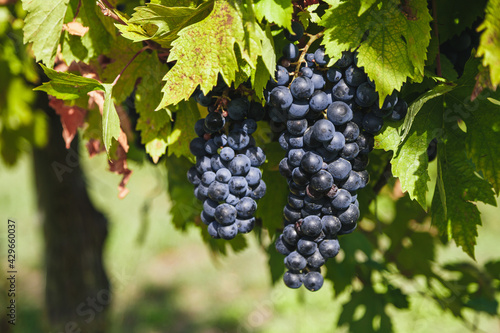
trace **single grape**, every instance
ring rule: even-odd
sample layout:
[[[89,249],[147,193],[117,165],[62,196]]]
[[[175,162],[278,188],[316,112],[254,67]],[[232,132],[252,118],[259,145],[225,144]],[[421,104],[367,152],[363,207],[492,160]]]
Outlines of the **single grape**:
[[[299,22],[295,21],[293,21],[291,26],[292,28],[292,33],[287,29],[284,30],[284,32],[285,38],[291,42],[293,42],[297,41],[302,38],[302,37],[304,33],[304,29],[303,25]]]
[[[228,184],[221,183],[217,181],[213,181],[208,188],[208,197],[213,200],[219,202],[224,201],[227,197],[229,194],[229,188]]]
[[[283,54],[285,58],[291,61],[295,61],[298,57],[299,56],[299,52],[298,48],[295,44],[291,43],[289,43],[283,47]]]
[[[310,79],[306,77],[302,76],[297,78],[291,83],[290,87],[290,91],[293,97],[297,99],[305,99],[310,98],[314,91],[314,85]]]
[[[228,147],[224,147],[220,152],[220,158],[224,161],[228,162],[232,160],[234,158],[235,154],[234,150],[232,148]]]
[[[320,48],[316,50],[314,54],[314,60],[318,65],[323,66],[327,65],[329,61],[329,57],[325,54],[325,50],[322,48]]]
[[[335,132],[335,128],[333,124],[330,120],[325,119],[321,119],[316,122],[313,126],[313,138],[321,142],[328,142],[332,139]]]
[[[235,224],[236,224],[238,229],[238,233],[248,233],[253,230],[253,229],[255,225],[255,218],[251,217],[253,218],[245,219],[236,219]]]
[[[317,244],[312,240],[311,240],[304,238],[299,239],[299,240],[297,244],[297,251],[301,254],[306,257],[312,255],[318,248]]]
[[[282,235],[280,235],[277,239],[275,243],[275,247],[278,253],[279,253],[285,256],[289,255],[293,250],[293,247],[287,244],[283,241]]]
[[[357,87],[363,83],[367,81],[367,76],[362,69],[359,68],[353,65],[346,69],[345,74],[345,82],[349,85],[355,87]]]
[[[320,272],[313,271],[309,271],[303,278],[303,283],[306,288],[311,291],[316,291],[320,289],[323,285],[324,281],[323,277]]]
[[[310,174],[314,174],[320,170],[322,170],[321,169],[323,165],[323,159],[317,154],[313,152],[309,151],[302,156],[300,163],[301,168],[306,172]]]
[[[299,136],[303,135],[306,130],[308,126],[308,123],[306,119],[298,119],[294,120],[288,120],[287,123],[287,129],[290,134],[295,136]]]
[[[284,110],[288,109],[291,105],[293,101],[293,97],[290,91],[291,90],[286,87],[282,86],[278,86],[272,90],[269,96],[269,100],[270,104],[279,109]]]
[[[317,93],[315,92],[312,96],[309,102],[310,109],[313,111],[318,112],[325,110],[329,105],[328,97],[326,93],[322,91],[318,91]]]
[[[285,86],[288,82],[290,77],[288,71],[285,67],[278,65],[277,65],[276,69],[276,73],[275,77],[278,86]]]
[[[228,115],[231,119],[236,120],[242,120],[247,116],[249,108],[250,108],[250,102],[247,98],[241,97],[240,98],[236,98],[231,100],[228,105],[227,112],[228,110]]]
[[[290,271],[286,271],[283,277],[283,280],[286,286],[290,288],[295,289],[300,288],[302,285],[302,274],[300,273],[295,273]]]
[[[343,76],[341,71],[338,69],[334,67],[332,67],[327,71],[326,75],[328,80],[329,81],[335,84],[341,80]]]
[[[316,237],[321,233],[322,227],[321,219],[317,216],[315,216],[311,215],[304,218],[300,228],[302,233],[307,236],[315,238]]]
[[[206,116],[204,124],[205,128],[209,130],[210,133],[221,131],[225,124],[225,119],[221,113],[215,112],[211,112]]]
[[[348,178],[351,170],[352,168],[351,164],[346,160],[342,158],[338,158],[338,159],[332,162],[328,165],[328,171],[333,177],[336,181],[344,180]]]
[[[243,176],[247,174],[251,166],[251,162],[249,158],[245,155],[241,154],[238,154],[230,161],[228,165],[228,169],[231,171],[232,175],[243,175]]]
[[[199,138],[194,138],[190,143],[189,147],[191,154],[197,157],[202,156],[206,154],[205,149],[205,142],[206,142],[203,138],[197,137]]]
[[[359,149],[358,145],[354,142],[350,142],[352,143],[346,143],[344,147],[340,152],[339,155],[344,159],[349,161],[354,159],[359,153]]]
[[[224,226],[219,226],[217,230],[218,234],[222,239],[229,240],[235,238],[238,233],[238,227],[234,222],[233,224]]]
[[[333,198],[331,202],[332,208],[336,209],[337,210],[343,210],[348,208],[351,203],[351,193],[344,189],[340,189],[339,191],[338,189],[337,195]]]
[[[338,60],[335,64],[336,67],[342,68],[346,68],[350,66],[353,63],[354,59],[354,55],[352,52],[348,51],[344,51],[342,54],[341,59]]]
[[[322,224],[322,229],[325,233],[327,235],[331,236],[335,236],[340,230],[342,226],[342,225],[338,217],[331,215],[324,215],[321,220]]]
[[[332,95],[335,100],[340,101],[347,102],[351,101],[354,97],[356,91],[355,88],[348,86],[344,81],[344,79],[341,79],[332,89]]]
[[[363,107],[368,107],[375,103],[377,101],[378,95],[374,88],[367,82],[363,83],[357,88],[355,101],[359,105]]]
[[[292,251],[285,259],[285,264],[290,270],[299,271],[305,268],[307,264],[307,262],[305,258],[299,253],[296,251]]]
[[[319,250],[321,254],[324,258],[332,258],[336,256],[339,252],[340,251],[340,247],[338,239],[324,239],[319,245]]]
[[[374,134],[378,133],[381,129],[383,125],[383,119],[374,115],[373,113],[368,113],[364,116],[363,120],[362,125],[365,131],[369,133]]]
[[[343,134],[339,132],[335,132],[332,138],[329,142],[324,142],[323,144],[325,149],[330,152],[335,152],[335,153],[340,151],[344,148],[346,141],[346,140]]]
[[[310,184],[311,188],[315,191],[320,192],[326,192],[330,190],[334,182],[334,180],[332,176],[329,172],[324,170],[320,170],[320,171],[311,177]]]
[[[327,117],[333,124],[337,126],[342,125],[350,121],[353,117],[353,112],[351,108],[345,103],[341,101],[335,101],[328,107],[327,112]]]
[[[313,70],[309,67],[302,67],[300,70],[301,75],[306,77],[308,78],[312,78],[313,74]]]
[[[246,219],[251,218],[257,209],[257,203],[252,199],[248,197],[245,197],[240,200],[236,206],[236,209],[238,218],[241,218]]]
[[[323,89],[326,83],[326,82],[322,73],[318,71],[314,71],[314,72],[311,78],[310,78],[315,90]]]

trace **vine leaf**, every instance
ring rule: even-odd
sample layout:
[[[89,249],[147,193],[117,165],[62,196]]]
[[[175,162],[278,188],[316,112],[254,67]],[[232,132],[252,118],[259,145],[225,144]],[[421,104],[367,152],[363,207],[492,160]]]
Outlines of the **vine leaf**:
[[[283,227],[282,223],[283,219],[281,210],[276,207],[284,207],[287,203],[287,199],[288,187],[286,182],[282,176],[281,176],[277,167],[280,160],[284,157],[284,152],[277,142],[269,143],[265,148],[267,162],[262,166],[263,172],[263,179],[266,184],[267,189],[266,194],[266,198],[274,198],[271,200],[263,200],[259,201],[256,216],[266,222],[266,227],[271,237],[275,234],[277,230]]]
[[[483,97],[483,102],[480,109],[480,112],[476,112],[465,120],[467,127],[467,153],[474,163],[477,169],[481,171],[483,175],[493,186],[498,195],[500,192],[500,160],[498,153],[500,150],[500,107]],[[499,93],[496,93],[498,99]]]
[[[483,66],[488,67],[489,65],[490,73],[490,79],[493,86],[495,87],[500,84],[500,14],[498,10],[500,7],[500,0],[489,0],[486,10],[486,14],[484,22],[479,26],[478,30],[483,31],[480,38],[480,44],[478,49],[477,56],[483,56]]]
[[[24,43],[33,43],[33,51],[37,61],[41,61],[51,68],[53,67],[58,45],[62,31],[64,20],[68,6],[70,0],[55,0],[37,1],[23,0],[23,9],[28,12],[25,19],[24,32]]]
[[[68,32],[64,32],[61,42],[61,52],[64,59],[67,64],[71,64],[73,61],[77,62],[81,61],[86,63],[102,54],[106,54],[114,42],[115,34],[115,28],[113,24],[113,20],[103,15],[96,7],[96,2],[92,0],[82,0],[78,15],[73,21],[80,23],[85,27],[89,27],[89,31],[82,36],[73,35]],[[66,17],[70,16],[74,16],[79,1],[71,1],[68,7]]]
[[[206,17],[210,12],[213,5],[213,1],[208,1],[196,8],[186,7],[169,7],[158,4],[150,3],[146,6],[136,7],[135,12],[129,20],[127,25],[115,25],[122,32],[123,36],[134,41],[141,41],[150,39],[167,48],[173,40],[177,37],[179,31],[188,26],[197,23]]]
[[[472,6],[469,0],[440,0],[436,2],[436,7],[439,26],[439,40],[441,44],[452,38],[461,34],[466,28],[471,27],[476,20],[483,15],[487,0],[478,0],[474,2],[474,6]]]
[[[255,4],[255,12],[257,17],[260,22],[265,18],[268,22],[275,23],[280,26],[290,30],[292,30],[291,26],[293,10],[292,2],[287,0],[261,0]]]
[[[117,142],[119,139],[121,130],[120,127],[120,120],[112,98],[113,84],[102,84],[104,91],[104,99],[102,124],[103,142],[108,153],[111,147],[113,137]]]
[[[145,61],[138,68],[130,73],[135,77],[138,72],[142,77],[135,92],[135,104],[136,110],[139,115],[136,128],[141,134],[141,143],[145,145],[146,151],[152,158],[154,162],[157,162],[161,156],[165,154],[171,130],[172,115],[169,109],[154,110],[161,100],[162,96],[161,91],[163,73],[167,71],[167,66],[157,61]],[[134,62],[143,55],[141,54]]]
[[[320,24],[326,28],[323,43],[327,52],[333,60],[339,58],[343,50],[358,48],[358,66],[363,67],[368,75],[375,82],[381,105],[385,97],[392,93],[394,89],[399,90],[404,82],[409,78],[419,82],[423,79],[427,49],[431,38],[429,24],[432,19],[427,8],[427,1],[421,0],[412,1],[412,10],[414,17],[410,17],[399,8],[399,1],[393,0],[384,0],[380,6],[371,6],[358,17],[362,4],[358,1],[348,1],[344,2],[329,0],[332,6],[325,14]]]
[[[87,95],[87,93],[96,90],[104,90],[103,85],[98,81],[94,79],[84,77],[70,73],[57,71],[40,64],[45,74],[50,80],[49,82],[45,82],[40,86],[37,87],[33,90],[42,91],[59,99],[66,100],[73,100]]]
[[[163,89],[164,95],[158,109],[177,104],[182,100],[187,100],[192,94],[198,85],[204,93],[208,93],[216,83],[219,73],[228,84],[235,81],[239,63],[235,51],[235,44],[238,45],[242,57],[254,71],[258,57],[262,55],[262,41],[268,37],[256,22],[249,22],[243,23],[243,16],[247,14],[245,8],[224,0],[216,0],[212,13],[202,21],[182,29],[179,33],[179,37],[172,43],[172,47],[168,62],[176,61],[176,63],[164,77],[165,85]]]
[[[196,101],[193,99],[186,102],[181,102],[178,106],[178,110],[176,114],[176,118],[172,132],[168,139],[168,156],[174,155],[178,157],[184,156],[194,163],[194,156],[191,154],[189,146],[190,142],[197,136],[194,130],[194,125],[199,118],[200,120],[200,113],[198,109]]]
[[[407,115],[402,126],[401,140],[404,140],[408,134],[415,118],[418,113],[425,103],[432,99],[440,96],[453,90],[455,85],[451,84],[442,84],[435,87],[422,95],[409,106]]]
[[[459,129],[450,128],[447,132],[448,136],[444,143],[439,145],[438,164],[439,169],[437,186],[433,201],[433,223],[437,226],[441,233],[447,234],[449,239],[454,239],[457,245],[461,247],[468,255],[474,259],[474,248],[477,236],[477,226],[481,224],[480,212],[473,201],[481,201],[492,205],[496,205],[494,194],[489,183],[475,174],[473,165],[468,160],[464,148],[466,135]]]

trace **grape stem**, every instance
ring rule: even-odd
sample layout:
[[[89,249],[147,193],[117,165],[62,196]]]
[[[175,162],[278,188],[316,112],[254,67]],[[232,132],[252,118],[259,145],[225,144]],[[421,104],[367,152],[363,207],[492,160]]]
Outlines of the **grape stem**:
[[[311,45],[317,40],[322,37],[323,37],[324,33],[323,32],[319,32],[319,33],[314,35],[306,34],[310,39],[309,40],[302,50],[301,54],[298,60],[296,65],[294,78],[296,78],[297,77],[300,70],[300,65],[304,62],[305,56]]]
[[[73,20],[75,20],[77,17],[81,8],[82,2],[83,1],[79,0],[74,16]]]
[[[127,25],[117,14],[113,12],[114,7],[106,0],[97,0],[97,4],[100,8],[103,15],[111,18],[123,25]]]
[[[146,50],[151,48],[149,46],[145,46],[135,54],[130,60],[116,77],[113,82],[111,86],[115,86],[118,81],[124,72],[128,67],[135,59],[136,57]]]

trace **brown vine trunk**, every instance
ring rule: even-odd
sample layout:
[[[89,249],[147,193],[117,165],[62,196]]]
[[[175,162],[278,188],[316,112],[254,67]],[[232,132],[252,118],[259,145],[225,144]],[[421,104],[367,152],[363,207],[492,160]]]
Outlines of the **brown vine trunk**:
[[[95,209],[88,195],[82,170],[79,165],[78,144],[76,136],[69,150],[66,149],[61,135],[62,129],[59,118],[48,106],[46,94],[37,105],[45,110],[49,119],[49,141],[45,149],[34,149],[34,169],[39,210],[42,216],[45,245],[46,283],[46,309],[51,329],[63,332],[105,332],[107,309],[110,303],[110,285],[102,263],[103,245],[107,235],[107,221],[103,214]]]

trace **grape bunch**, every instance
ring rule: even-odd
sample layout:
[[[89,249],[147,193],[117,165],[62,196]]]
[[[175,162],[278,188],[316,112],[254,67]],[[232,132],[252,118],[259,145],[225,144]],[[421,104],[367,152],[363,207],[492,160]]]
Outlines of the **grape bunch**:
[[[254,214],[257,208],[257,201],[263,197],[266,191],[266,185],[262,179],[262,174],[259,168],[265,161],[266,157],[262,149],[256,146],[252,134],[257,130],[257,121],[264,118],[264,109],[261,104],[249,101],[247,97],[241,94],[241,90],[229,88],[223,83],[217,85],[210,94],[205,95],[201,92],[195,92],[195,98],[199,104],[206,107],[209,112],[206,117],[197,121],[195,125],[195,131],[198,136],[190,142],[190,151],[196,158],[196,165],[190,168],[187,174],[188,180],[195,186],[194,193],[197,199],[203,202],[203,209],[200,216],[203,223],[208,226],[208,232],[212,237],[229,240],[234,238],[238,233],[248,233],[254,228],[255,222]]]
[[[313,53],[306,53],[303,65],[295,67],[299,54],[297,46],[290,42],[283,50],[283,56],[276,70],[275,78],[270,80],[265,93],[268,111],[273,121],[283,123],[285,128],[278,141],[287,154],[279,164],[280,173],[287,179],[289,187],[288,202],[283,211],[285,225],[275,244],[277,251],[286,257],[284,262],[287,269],[283,278],[286,285],[291,288],[298,288],[303,285],[310,291],[319,290],[323,284],[321,268],[329,258],[335,257],[340,250],[338,237],[355,231],[360,214],[356,191],[364,188],[370,179],[367,169],[369,161],[368,154],[374,147],[374,135],[382,129],[384,119],[402,120],[407,112],[407,104],[394,93],[386,98],[381,108],[374,84],[357,64],[356,55],[351,52],[344,52],[341,58],[332,67],[328,68],[329,59],[321,47]],[[286,34],[290,41],[294,42],[302,30],[298,28],[296,35]]]

